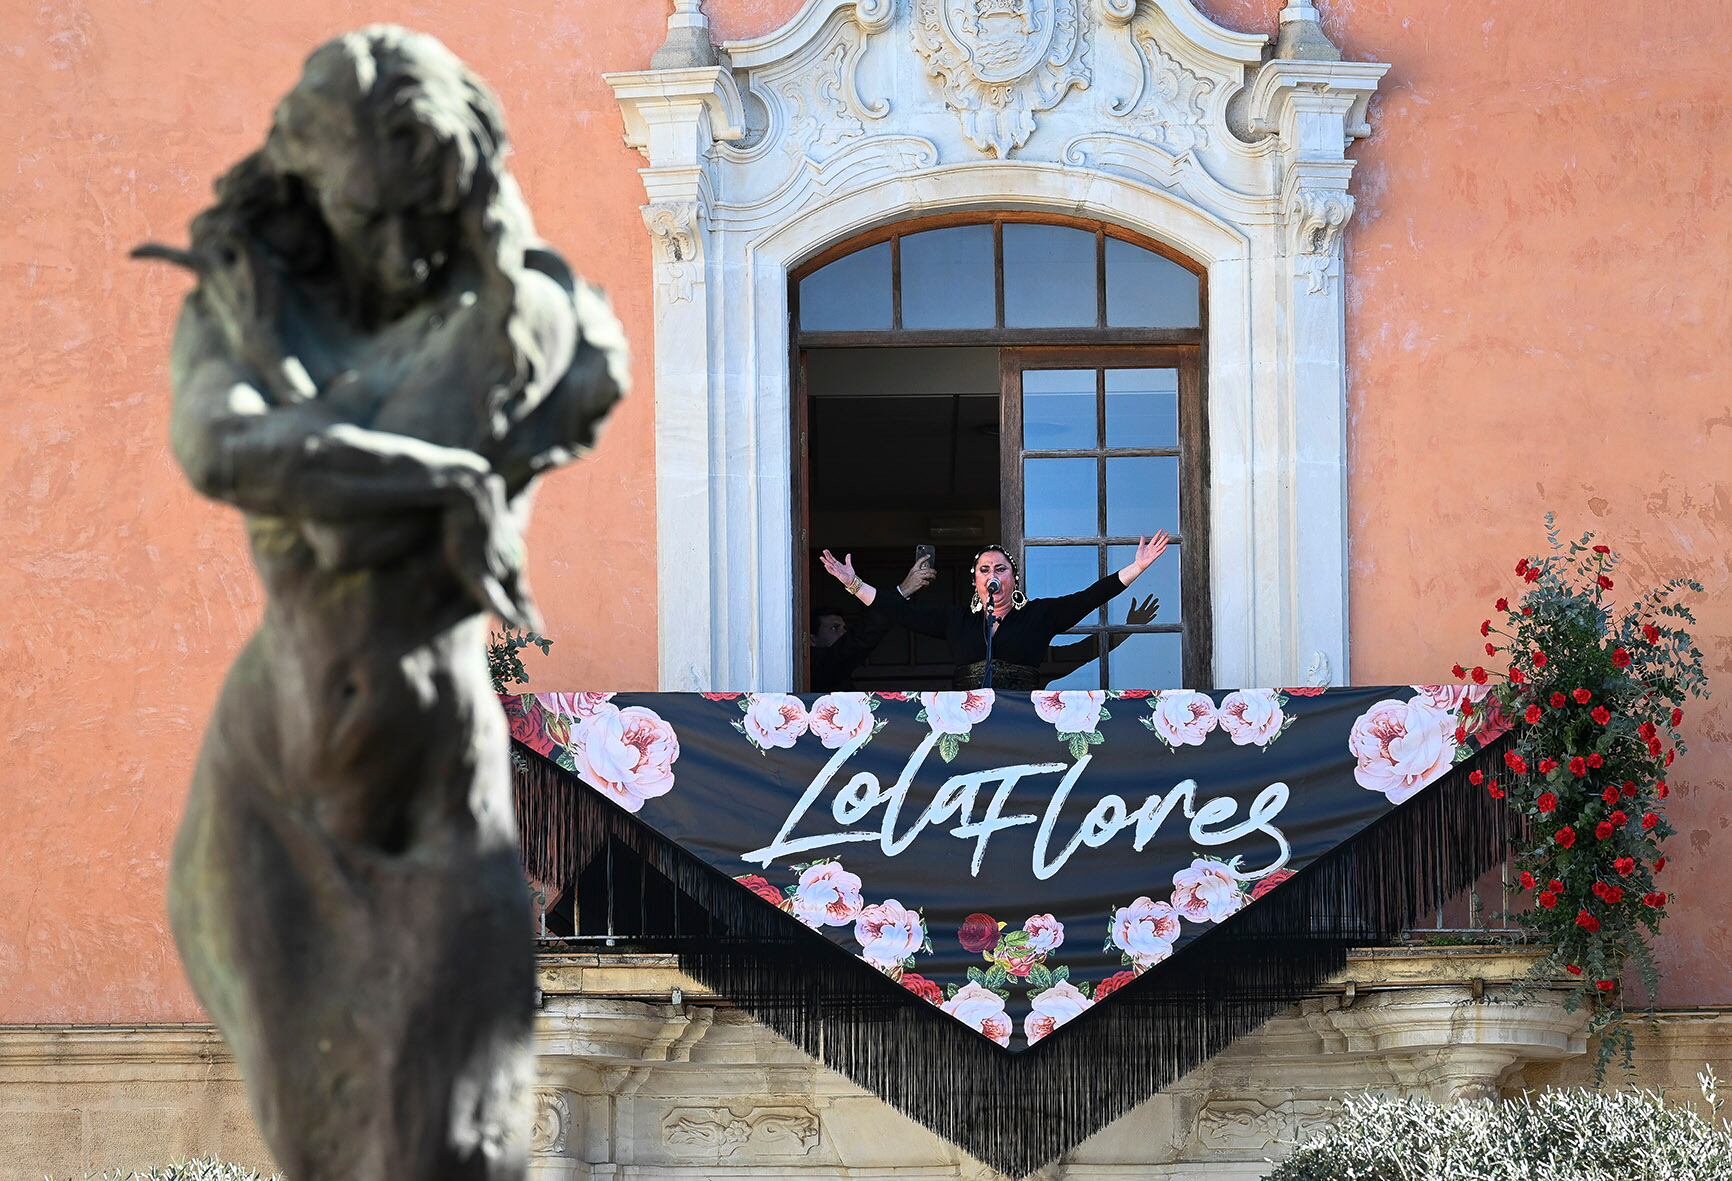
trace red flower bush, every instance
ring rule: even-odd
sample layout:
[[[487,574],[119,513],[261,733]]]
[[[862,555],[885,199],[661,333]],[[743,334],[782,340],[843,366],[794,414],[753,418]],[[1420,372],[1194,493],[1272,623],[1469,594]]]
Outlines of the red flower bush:
[[[1554,980],[1561,969],[1580,979],[1568,1003],[1594,1005],[1590,1032],[1600,1035],[1601,1069],[1616,1054],[1630,1061],[1634,1037],[1623,1013],[1617,983],[1633,960],[1652,996],[1659,986],[1649,944],[1662,918],[1668,896],[1653,883],[1666,862],[1660,848],[1673,831],[1660,806],[1669,793],[1663,771],[1685,747],[1679,736],[1684,700],[1706,691],[1702,658],[1687,629],[1696,623],[1682,592],[1703,593],[1697,582],[1677,578],[1623,605],[1611,602],[1617,554],[1589,537],[1564,542],[1547,516],[1550,555],[1520,559],[1514,569],[1523,581],[1520,596],[1499,597],[1493,619],[1481,629],[1508,663],[1508,677],[1496,678],[1475,667],[1473,680],[1491,685],[1484,707],[1517,721],[1513,745],[1503,756],[1513,778],[1500,784],[1510,805],[1528,818],[1532,839],[1515,852],[1518,878],[1537,904],[1515,916],[1533,937],[1553,950],[1535,969],[1536,978]]]

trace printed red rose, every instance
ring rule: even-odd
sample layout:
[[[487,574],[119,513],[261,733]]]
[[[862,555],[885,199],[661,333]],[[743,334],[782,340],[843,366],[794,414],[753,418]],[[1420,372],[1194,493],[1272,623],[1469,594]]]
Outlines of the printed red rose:
[[[974,953],[982,953],[995,946],[999,938],[999,925],[990,915],[976,912],[967,916],[959,928],[958,939],[965,950]]]
[[[1600,929],[1600,920],[1584,909],[1579,911],[1575,923],[1578,927],[1591,933],[1597,933]]]
[[[1602,726],[1609,724],[1612,716],[1610,712],[1604,705],[1595,707],[1591,714],[1592,719],[1598,724]]]
[[[1113,974],[1102,981],[1095,988],[1093,998],[1097,1004],[1137,978],[1137,974],[1133,971],[1125,970]]]
[[[1572,827],[1566,826],[1556,831],[1554,838],[1555,843],[1564,848],[1569,848],[1573,846],[1576,840],[1576,833]]]
[[[942,990],[936,982],[918,974],[905,972],[902,976],[900,982],[904,988],[934,1005],[942,1005],[944,1000]]]
[[[1253,885],[1250,894],[1252,900],[1259,899],[1282,883],[1288,880],[1294,876],[1294,872],[1286,869],[1278,869],[1257,880]]]
[[[500,698],[508,721],[510,738],[545,757],[551,755],[558,744],[547,734],[545,720],[538,706],[532,707],[527,703],[534,700],[521,695],[511,695]]]
[[[786,901],[786,895],[761,875],[747,875],[733,879],[770,904],[781,908]]]

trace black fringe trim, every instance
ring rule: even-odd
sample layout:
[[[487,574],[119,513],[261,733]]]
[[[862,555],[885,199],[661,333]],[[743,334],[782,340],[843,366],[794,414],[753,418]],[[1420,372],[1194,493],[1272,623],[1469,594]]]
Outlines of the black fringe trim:
[[[566,885],[612,840],[672,881],[729,933],[677,950],[680,968],[818,1060],[1002,1173],[1017,1179],[1040,1169],[1154,1093],[1167,1087],[1340,972],[1353,948],[1390,943],[1431,907],[1464,889],[1501,859],[1520,835],[1518,814],[1468,781],[1475,769],[1507,782],[1506,740],[1491,744],[1251,905],[1024,1052],[1011,1054],[937,1010],[621,810],[559,767],[521,747],[513,760],[525,865],[533,878]]]

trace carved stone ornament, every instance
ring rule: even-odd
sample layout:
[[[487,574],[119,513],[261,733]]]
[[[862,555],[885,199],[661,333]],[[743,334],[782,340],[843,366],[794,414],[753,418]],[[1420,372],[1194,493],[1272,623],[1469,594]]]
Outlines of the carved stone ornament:
[[[1343,231],[1355,208],[1354,198],[1344,191],[1327,189],[1301,189],[1294,195],[1290,211],[1296,272],[1310,277],[1307,289],[1312,294],[1324,293],[1340,273],[1340,252],[1338,248]]]
[[[657,265],[657,280],[667,298],[675,303],[691,300],[694,283],[700,272],[698,222],[700,210],[697,201],[663,201],[643,206],[642,213],[654,243]]]
[[[1180,63],[1160,45],[1158,31],[1152,23],[1138,23],[1130,26],[1139,66],[1136,89],[1128,98],[1109,104],[1109,113],[1122,118],[1130,132],[1176,156],[1208,145],[1208,104],[1217,84]]]
[[[536,1108],[531,1131],[530,1154],[535,1157],[562,1156],[568,1154],[573,1118],[569,1100],[565,1094],[556,1090],[538,1089],[535,1094]]]
[[[1035,113],[1053,108],[1072,88],[1087,89],[1089,79],[1085,0],[916,0],[913,28],[915,49],[941,84],[945,102],[959,116],[965,137],[981,150],[1003,159],[1026,142],[1035,129]]]
[[[663,1120],[664,1142],[671,1148],[690,1154],[727,1158],[746,1148],[754,1155],[807,1155],[817,1146],[819,1135],[817,1115],[807,1108],[791,1107],[683,1107],[670,1110]]]

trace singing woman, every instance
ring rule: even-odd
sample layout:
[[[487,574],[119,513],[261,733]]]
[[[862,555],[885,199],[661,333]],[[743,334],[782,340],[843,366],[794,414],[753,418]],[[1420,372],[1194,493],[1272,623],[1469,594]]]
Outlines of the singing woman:
[[[973,561],[974,593],[969,606],[916,605],[894,590],[882,595],[854,572],[851,553],[839,561],[826,549],[822,555],[823,566],[857,599],[917,633],[946,640],[950,647],[954,689],[1036,690],[1045,686],[1039,667],[1054,637],[1070,628],[1132,584],[1166,549],[1169,538],[1164,530],[1139,542],[1134,560],[1090,586],[1063,596],[1030,600],[1021,592],[1016,564],[1006,549],[995,545],[982,550]],[[991,664],[986,660],[991,641]]]

